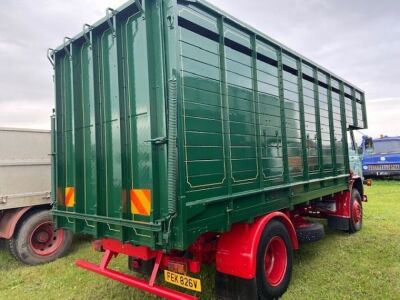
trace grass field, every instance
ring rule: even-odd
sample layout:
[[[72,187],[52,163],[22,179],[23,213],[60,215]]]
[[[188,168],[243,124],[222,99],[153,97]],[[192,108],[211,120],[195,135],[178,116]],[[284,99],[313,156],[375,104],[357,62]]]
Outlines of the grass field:
[[[365,188],[370,201],[364,205],[364,222],[362,231],[353,235],[328,230],[325,239],[316,243],[302,246],[295,254],[292,280],[289,289],[282,299],[400,299],[400,182],[375,181],[372,187]],[[82,258],[98,263],[101,255],[91,250],[89,239],[77,238],[74,243],[72,251],[68,256],[53,263],[36,267],[28,267],[15,262],[6,251],[0,251],[0,299],[130,299],[157,299],[150,295],[78,268],[74,266],[75,259]],[[214,275],[212,268],[204,268],[201,277],[204,291],[200,299],[213,299]],[[122,256],[113,262],[111,267],[126,271],[127,259]]]

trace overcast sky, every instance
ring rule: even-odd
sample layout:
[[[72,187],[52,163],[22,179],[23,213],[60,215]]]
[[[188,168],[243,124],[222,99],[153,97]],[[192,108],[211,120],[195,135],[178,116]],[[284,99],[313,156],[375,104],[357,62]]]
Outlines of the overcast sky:
[[[228,0],[211,0],[210,2],[337,74],[366,91],[369,125],[369,129],[365,132],[374,136],[381,134],[400,135],[400,0],[283,0],[277,1],[255,0],[250,1]],[[53,104],[52,68],[46,57],[46,48],[59,46],[64,36],[73,36],[80,31],[83,23],[93,23],[105,15],[105,8],[110,7],[115,8],[126,2],[119,0],[1,0],[0,17],[0,126],[43,128],[50,128],[49,118]]]

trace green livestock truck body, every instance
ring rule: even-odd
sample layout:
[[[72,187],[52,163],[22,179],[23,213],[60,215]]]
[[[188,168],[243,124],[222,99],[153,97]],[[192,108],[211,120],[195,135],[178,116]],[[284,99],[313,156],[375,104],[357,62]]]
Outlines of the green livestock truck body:
[[[107,9],[106,17],[92,25],[85,25],[82,32],[73,38],[65,38],[61,46],[49,52],[49,58],[54,65],[55,79],[55,113],[53,181],[56,225],[77,233],[85,233],[103,241],[99,249],[116,253],[115,243],[120,243],[120,252],[144,262],[152,262],[151,269],[155,266],[179,273],[179,267],[167,268],[178,255],[173,253],[187,253],[189,249],[205,249],[204,245],[214,245],[218,272],[232,277],[252,280],[259,277],[257,271],[244,275],[220,261],[227,252],[220,249],[229,244],[228,239],[244,239],[232,233],[240,226],[262,226],[260,232],[267,230],[270,221],[262,225],[260,220],[272,213],[281,213],[280,218],[291,238],[292,247],[296,249],[296,221],[296,215],[309,216],[312,210],[327,218],[333,227],[352,231],[354,190],[358,190],[357,204],[365,197],[360,178],[350,175],[348,130],[367,128],[364,92],[338,76],[204,1],[137,0],[129,2],[117,9]],[[193,252],[180,260],[188,272],[195,269],[187,260],[203,262]],[[136,254],[135,249],[146,249],[147,255]],[[267,289],[264,295],[273,296],[278,294]],[[127,244],[134,252],[125,252]],[[208,241],[197,247],[200,239]],[[335,209],[326,208],[334,202]]]

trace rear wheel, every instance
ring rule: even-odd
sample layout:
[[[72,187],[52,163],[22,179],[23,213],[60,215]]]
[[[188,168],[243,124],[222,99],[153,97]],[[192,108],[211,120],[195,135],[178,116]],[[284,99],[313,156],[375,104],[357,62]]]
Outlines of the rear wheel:
[[[353,189],[352,192],[352,198],[350,202],[350,212],[349,227],[349,231],[350,233],[354,233],[360,230],[361,230],[362,226],[363,212],[361,195],[357,189]]]
[[[35,265],[50,262],[66,254],[69,249],[72,242],[72,233],[64,229],[54,230],[52,218],[49,210],[41,210],[30,214],[23,220],[11,239],[7,241],[9,250],[12,256],[23,263],[30,265]]]
[[[260,240],[257,257],[257,271],[256,275],[257,283],[258,295],[260,299],[274,299],[280,297],[287,289],[291,278],[293,254],[293,249],[289,234],[285,226],[280,222],[276,220],[272,220],[265,228]]]

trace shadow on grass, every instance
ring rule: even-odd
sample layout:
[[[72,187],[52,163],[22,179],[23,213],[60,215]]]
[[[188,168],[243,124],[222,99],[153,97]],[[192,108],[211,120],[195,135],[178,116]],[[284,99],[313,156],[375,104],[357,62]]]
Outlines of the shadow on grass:
[[[331,229],[327,226],[326,220],[314,220],[312,221],[324,224],[325,234],[324,238],[316,242],[307,243],[299,244],[299,248],[294,254],[294,267],[297,264],[310,263],[315,260],[321,255],[327,254],[326,251],[326,244],[332,244],[343,238],[349,237],[349,233],[343,231]]]
[[[72,244],[68,254],[73,254],[79,252],[83,246],[85,246],[91,244],[93,240],[94,239],[87,235],[83,235],[77,234],[79,235],[74,235]]]

